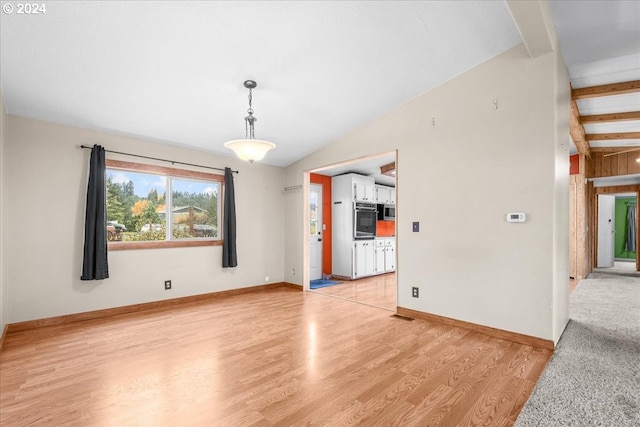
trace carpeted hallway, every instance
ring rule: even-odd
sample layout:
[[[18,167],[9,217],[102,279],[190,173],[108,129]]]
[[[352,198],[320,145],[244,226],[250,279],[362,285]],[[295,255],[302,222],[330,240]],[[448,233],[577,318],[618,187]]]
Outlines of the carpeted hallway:
[[[619,427],[640,425],[640,278],[598,273],[592,273],[578,284],[570,299],[570,321],[552,358],[542,374],[534,390],[515,423],[515,427],[578,426],[614,426]]]

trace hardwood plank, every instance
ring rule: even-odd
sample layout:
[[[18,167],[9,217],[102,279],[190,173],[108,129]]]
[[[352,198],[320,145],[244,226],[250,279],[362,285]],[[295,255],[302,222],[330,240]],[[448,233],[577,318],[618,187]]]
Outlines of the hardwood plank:
[[[618,162],[617,175],[626,175],[628,170],[627,157],[629,156],[625,153],[614,157],[618,158]]]
[[[603,157],[602,153],[594,153],[594,164],[595,168],[593,177],[602,177],[602,161]]]
[[[611,161],[611,157],[607,157],[603,156],[602,161],[602,176],[611,176],[612,174]]]
[[[597,152],[595,149],[592,149],[592,154],[590,158],[585,156],[586,163],[585,168],[585,174],[587,178],[595,177],[596,175],[595,167]]]
[[[625,156],[627,161],[627,172],[628,174],[632,174],[639,173],[640,171],[640,163],[637,162],[636,159],[640,158],[640,152],[633,152],[629,153],[626,153],[620,156]],[[618,160],[621,161],[622,159]]]
[[[610,174],[613,175],[617,175],[619,167],[618,166],[618,156],[609,156],[610,166]]]
[[[197,302],[203,302],[211,299],[228,297],[228,296],[261,291],[278,288],[285,286],[291,289],[302,290],[302,286],[281,282],[277,283],[269,284],[229,290],[192,296],[175,298],[164,300],[106,309],[92,311],[41,319],[12,323],[6,326],[10,332],[15,332],[23,330],[32,329],[69,323],[114,316],[148,310],[162,309],[181,304]]]
[[[513,332],[507,331],[454,319],[400,307],[398,307],[398,314],[430,321],[439,322],[474,331],[494,337],[549,350],[553,350],[555,346],[552,341]]]
[[[0,352],[4,343],[5,338],[8,332],[8,325],[5,325],[3,329],[2,333],[0,336]]]
[[[389,311],[310,292],[301,292],[282,286],[262,291],[174,304],[148,310],[8,332],[0,356],[0,424],[5,427],[32,425],[232,425],[255,426],[294,425],[455,425],[471,412],[473,423],[488,425],[510,425],[529,395],[535,377],[549,359],[549,352],[445,324],[421,320],[408,321],[390,316]]]
[[[335,285],[312,290],[319,293],[371,305],[377,307],[384,308],[395,312],[397,305],[396,301],[397,297],[396,274],[394,272],[355,280],[346,280],[341,283]]]

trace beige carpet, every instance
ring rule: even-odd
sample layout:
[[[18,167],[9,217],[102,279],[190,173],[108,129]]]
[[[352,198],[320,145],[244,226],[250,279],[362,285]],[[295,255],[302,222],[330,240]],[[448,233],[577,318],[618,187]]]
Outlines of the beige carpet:
[[[574,426],[578,427],[597,426],[635,427],[640,426],[640,278],[600,273],[594,273],[579,283],[570,298],[570,321],[552,358],[542,374],[534,390],[515,423],[515,427],[529,427]]]

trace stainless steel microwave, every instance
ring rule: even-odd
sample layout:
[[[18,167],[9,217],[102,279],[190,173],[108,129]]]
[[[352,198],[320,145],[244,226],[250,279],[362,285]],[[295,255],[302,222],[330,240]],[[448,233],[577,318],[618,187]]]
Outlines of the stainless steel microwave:
[[[395,205],[384,205],[383,210],[383,219],[386,220],[395,220],[396,215],[395,214]]]

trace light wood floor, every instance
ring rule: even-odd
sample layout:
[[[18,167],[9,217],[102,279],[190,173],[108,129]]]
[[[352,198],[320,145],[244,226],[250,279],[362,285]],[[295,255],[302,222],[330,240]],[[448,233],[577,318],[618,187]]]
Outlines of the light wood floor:
[[[338,284],[313,290],[319,293],[375,306],[395,312],[397,305],[397,299],[396,276],[395,272],[386,274],[350,281],[344,281]]]
[[[310,425],[431,426],[512,425],[548,360],[550,352],[435,323],[391,317],[388,311],[321,295],[282,288],[158,310],[8,334],[0,355],[0,425],[5,426],[269,426]]]

